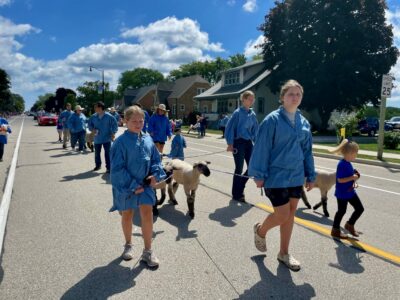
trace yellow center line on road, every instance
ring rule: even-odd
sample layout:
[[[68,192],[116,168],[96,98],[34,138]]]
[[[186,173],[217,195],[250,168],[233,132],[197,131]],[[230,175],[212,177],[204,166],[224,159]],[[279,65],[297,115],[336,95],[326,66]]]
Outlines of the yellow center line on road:
[[[400,256],[395,255],[377,248],[367,244],[354,239],[343,240],[342,238],[341,242],[355,247],[363,251],[368,252],[376,256],[380,257],[384,259],[392,262],[400,266]],[[294,222],[321,234],[331,237],[330,233],[331,230],[322,226],[316,224],[312,222],[296,217],[295,218]],[[261,209],[270,213],[273,213],[273,207],[267,205],[262,203],[258,203],[254,205]]]

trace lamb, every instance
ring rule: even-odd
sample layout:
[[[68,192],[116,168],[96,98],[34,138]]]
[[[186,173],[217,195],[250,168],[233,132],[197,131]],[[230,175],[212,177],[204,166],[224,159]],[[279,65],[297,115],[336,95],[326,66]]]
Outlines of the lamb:
[[[315,210],[319,208],[322,204],[324,214],[327,218],[329,215],[327,208],[327,199],[328,201],[327,193],[336,182],[336,172],[329,172],[321,170],[317,170],[317,174],[315,183],[314,187],[315,187],[320,189],[321,197],[321,202],[317,203],[313,208]],[[309,203],[303,186],[301,197],[305,205],[310,209],[311,207],[310,203]]]
[[[194,203],[195,199],[196,191],[200,182],[200,175],[202,174],[207,177],[210,175],[210,171],[207,165],[211,163],[207,161],[200,161],[192,165],[189,163],[178,159],[174,159],[166,165],[166,168],[173,168],[173,178],[174,182],[168,183],[168,192],[170,201],[175,205],[179,202],[176,201],[175,195],[179,185],[180,184],[184,185],[184,189],[187,199],[188,208],[189,212],[189,216],[193,219],[195,215],[194,212]],[[159,202],[160,206],[164,200],[163,201],[163,197]]]

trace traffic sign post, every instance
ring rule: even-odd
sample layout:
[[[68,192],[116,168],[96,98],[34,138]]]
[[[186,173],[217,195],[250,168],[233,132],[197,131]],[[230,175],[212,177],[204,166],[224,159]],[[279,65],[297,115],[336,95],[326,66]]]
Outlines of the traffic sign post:
[[[378,136],[378,149],[377,158],[380,160],[384,159],[383,158],[383,152],[384,132],[385,113],[386,111],[386,99],[391,97],[392,83],[392,79],[393,79],[391,75],[384,75],[382,76],[381,97],[380,114],[380,118]]]

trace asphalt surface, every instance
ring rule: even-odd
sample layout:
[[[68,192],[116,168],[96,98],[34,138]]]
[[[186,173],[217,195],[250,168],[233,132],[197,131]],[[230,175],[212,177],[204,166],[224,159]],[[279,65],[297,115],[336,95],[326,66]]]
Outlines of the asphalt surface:
[[[155,218],[153,248],[161,263],[159,269],[151,270],[139,262],[143,245],[140,228],[140,218],[134,217],[134,259],[126,263],[119,258],[124,243],[118,213],[108,213],[112,200],[109,176],[104,169],[93,173],[94,155],[89,152],[82,154],[63,149],[57,141],[56,127],[38,127],[31,117],[25,117],[14,186],[0,264],[0,299],[238,299],[348,299],[400,299],[400,265],[389,260],[387,253],[400,257],[399,213],[400,209],[400,170],[360,164],[355,164],[361,175],[357,191],[366,209],[356,227],[364,233],[359,240],[381,250],[382,254],[369,253],[336,241],[305,226],[295,225],[290,249],[292,254],[303,264],[300,272],[291,272],[276,260],[279,249],[279,230],[275,229],[268,233],[267,240],[268,251],[265,256],[254,248],[252,228],[255,222],[263,220],[269,213],[256,207],[257,202],[271,205],[250,180],[246,188],[247,204],[230,201],[232,176],[223,172],[233,172],[233,159],[229,153],[223,152],[226,146],[223,140],[213,136],[201,139],[186,137],[188,148],[185,153],[188,162],[210,160],[211,177],[203,177],[196,196],[194,220],[190,220],[182,187],[177,194],[178,206],[165,204],[159,209],[160,216]],[[330,228],[336,208],[336,202],[331,189],[328,202],[329,218],[324,217],[321,210],[316,211],[308,210],[300,201],[297,216],[322,228]],[[4,186],[22,118],[13,120],[13,134],[0,167],[1,182]],[[315,157],[316,167],[330,171],[336,169],[336,160]],[[319,201],[319,190],[313,190],[308,194],[311,205]],[[344,220],[353,212],[350,206]],[[169,141],[165,147],[168,153]]]

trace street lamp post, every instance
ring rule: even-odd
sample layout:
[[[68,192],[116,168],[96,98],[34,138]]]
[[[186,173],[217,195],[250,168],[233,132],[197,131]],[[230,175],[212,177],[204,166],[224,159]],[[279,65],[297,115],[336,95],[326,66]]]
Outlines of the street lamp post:
[[[104,73],[104,69],[97,68],[92,66],[89,66],[89,70],[91,73],[93,69],[95,69],[101,72],[102,74],[102,98],[104,104],[105,101],[105,90]]]

